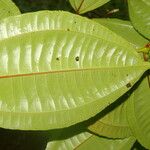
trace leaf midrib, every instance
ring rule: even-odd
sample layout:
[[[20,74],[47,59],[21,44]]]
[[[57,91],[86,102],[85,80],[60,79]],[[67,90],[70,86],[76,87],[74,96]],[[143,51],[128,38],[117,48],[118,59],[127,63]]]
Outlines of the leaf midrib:
[[[36,72],[30,73],[18,74],[20,73],[16,74],[12,74],[8,75],[10,74],[4,75],[0,75],[0,79],[4,78],[8,78],[21,77],[26,76],[41,75],[52,74],[56,73],[54,74],[65,73],[73,72],[86,71],[90,71],[103,70],[107,70],[120,69],[124,69],[122,70],[126,69],[135,67],[133,68],[136,69],[145,69],[145,70],[150,68],[150,64],[148,65],[141,65],[125,66],[117,66],[103,67],[91,68],[87,68],[71,69],[53,70],[45,72]]]

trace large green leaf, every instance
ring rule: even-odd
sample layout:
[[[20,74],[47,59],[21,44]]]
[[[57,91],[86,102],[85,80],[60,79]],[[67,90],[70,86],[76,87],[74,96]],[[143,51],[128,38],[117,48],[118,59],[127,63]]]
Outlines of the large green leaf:
[[[128,0],[129,12],[131,20],[135,28],[142,34],[146,37],[150,39],[150,1],[148,0]]]
[[[148,40],[143,37],[137,32],[129,21],[126,21],[118,19],[95,19],[93,20],[107,27],[114,32],[121,36],[129,42],[136,48],[140,48],[144,46],[144,45],[148,43]]]
[[[110,106],[108,107],[104,110],[105,112],[100,119],[93,124],[88,127],[89,130],[101,136],[103,136],[111,138],[123,138],[128,137],[132,135],[132,133],[129,127],[126,114],[126,100],[124,103],[121,99],[123,99],[122,96],[119,103],[118,105],[118,100]]]
[[[141,62],[140,58],[133,51],[129,51],[111,42],[100,40],[94,37],[79,33],[59,31],[40,32],[30,33],[3,40],[0,43],[0,66],[1,64],[0,73],[0,84],[4,86],[0,86],[1,112],[1,127],[9,128],[28,129],[44,129],[57,128],[67,126],[89,118],[97,113],[114,101],[131,87],[140,77],[147,68],[149,68],[149,64]]]
[[[133,48],[128,42],[121,37],[120,37],[110,30],[109,30],[105,27],[89,19],[63,11],[39,11],[39,12],[23,14],[18,16],[15,16],[7,18],[1,22],[0,23],[0,39],[6,38],[18,35],[18,34],[22,34],[32,32],[38,31],[57,30],[61,30],[68,31],[68,30],[76,32],[81,32],[89,35],[89,34],[94,36],[96,37],[100,37],[100,39],[110,40],[110,41],[114,42],[118,45],[125,46],[128,50],[132,50]]]
[[[140,143],[145,147],[149,149],[150,149],[150,110],[150,90],[148,82],[147,77],[145,77],[142,82],[139,86],[134,92],[131,96],[129,100],[128,101],[127,110],[128,114],[128,118],[130,126],[133,131],[134,134]]]
[[[0,20],[7,17],[20,14],[20,12],[18,8],[16,6],[12,1],[13,0],[0,0]]]
[[[76,12],[76,13],[81,14],[85,13],[86,12],[90,11],[99,7],[110,1],[111,0],[69,0],[69,1],[71,5],[74,9]]]
[[[129,49],[117,43],[114,39],[110,40],[105,37],[99,37],[71,30],[44,30],[33,32],[31,25],[24,29],[25,32],[18,32],[20,28],[13,31],[17,34],[3,34],[6,37],[0,40],[0,81],[2,86],[0,88],[0,97],[1,101],[0,114],[1,115],[0,126],[6,128],[11,128],[29,130],[34,130],[38,129],[42,130],[56,128],[65,127],[87,119],[93,116],[102,110],[131,88],[134,84],[150,66],[150,63],[144,63],[133,49],[132,50],[129,43]],[[26,29],[31,29],[29,33]],[[39,23],[42,29],[43,26]],[[106,32],[104,29],[102,33]]]
[[[135,138],[131,137],[125,139],[119,140],[114,140],[100,137],[84,132],[86,133],[81,133],[70,138],[58,141],[52,141],[47,144],[46,150],[75,150],[73,149],[80,150],[95,150],[99,149],[108,150],[130,150],[132,146],[135,141]]]

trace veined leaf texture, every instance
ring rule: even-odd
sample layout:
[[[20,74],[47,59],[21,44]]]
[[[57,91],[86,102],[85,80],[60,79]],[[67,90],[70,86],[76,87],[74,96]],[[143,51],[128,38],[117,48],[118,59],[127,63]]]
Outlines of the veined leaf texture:
[[[110,139],[96,136],[85,132],[86,133],[81,133],[72,137],[71,137],[67,139],[56,141],[52,141],[47,144],[46,150],[56,149],[59,150],[74,150],[72,149],[81,150],[86,150],[84,149],[91,150],[97,150],[99,147],[99,149],[110,150],[108,149],[115,150],[130,150],[132,146],[135,141],[135,138],[133,137],[131,137],[123,139]]]
[[[16,5],[10,0],[0,0],[0,20],[7,17],[20,14],[20,12]]]
[[[128,0],[129,12],[130,18],[134,26],[137,30],[140,33],[147,38],[150,39],[150,25],[149,20],[150,22],[150,1],[148,0]]]
[[[0,86],[0,114],[1,118],[0,122],[0,126],[6,128],[28,130],[42,130],[66,127],[87,119],[95,115],[109,105],[126,92],[135,84],[146,70],[150,68],[149,63],[144,63],[129,43],[106,28],[94,22],[70,13],[58,12],[47,12],[41,12],[12,17],[5,19],[0,23],[0,31],[2,31],[0,35],[0,84],[4,86]],[[91,24],[92,30],[87,28],[88,24]],[[79,28],[77,28],[71,23],[78,24]],[[83,27],[85,25],[85,29],[81,29],[81,25]],[[70,18],[67,23],[67,17],[71,17]],[[96,35],[92,34],[98,32]]]
[[[74,9],[76,12],[76,13],[81,14],[85,13],[86,12],[90,11],[99,7],[110,1],[111,0],[69,0],[69,1],[71,5]]]

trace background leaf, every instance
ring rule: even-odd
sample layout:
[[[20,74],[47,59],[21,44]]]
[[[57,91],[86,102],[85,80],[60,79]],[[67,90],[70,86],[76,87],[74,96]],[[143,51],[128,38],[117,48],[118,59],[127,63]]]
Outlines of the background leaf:
[[[105,110],[100,113],[102,113],[100,119],[95,122],[95,123],[88,127],[88,129],[92,132],[93,132],[98,135],[107,137],[112,138],[124,138],[128,137],[132,135],[132,133],[129,127],[126,114],[126,103],[127,95],[124,96],[120,98],[120,99],[116,101],[105,109]]]
[[[150,103],[149,99],[150,95],[150,89],[148,83],[147,77],[145,77],[138,87],[133,93],[129,99],[128,102],[127,109],[129,124],[135,136],[142,145],[147,148],[150,149],[150,145],[149,141],[150,137],[150,125],[149,127],[150,121],[150,112],[149,114],[150,106],[149,102]]]
[[[89,127],[89,130],[97,134],[102,135],[107,137],[116,138],[121,138],[130,136],[132,134],[129,128],[128,123],[126,119],[127,118],[126,113],[126,100],[128,96],[123,96],[125,97],[121,97],[119,101],[118,100],[107,108],[105,110],[100,119],[94,124]],[[125,21],[117,19],[93,19],[96,21],[101,24],[106,26],[111,30],[123,37],[136,47],[141,47],[145,45],[148,41],[135,31],[133,27],[129,21]]]
[[[150,4],[149,0],[128,0],[129,12],[131,21],[132,21],[134,27],[142,34],[149,39],[150,39]]]
[[[71,150],[75,149],[80,150],[95,150],[99,149],[110,150],[108,149],[115,150],[130,150],[130,149],[135,141],[136,140],[132,137],[121,140],[114,140],[100,137],[87,133],[81,133],[68,139],[66,139],[59,141],[53,141],[48,143],[47,146],[46,150],[56,149],[61,150]]]
[[[145,46],[148,42],[148,40],[143,37],[137,32],[129,21],[125,21],[120,19],[116,19],[110,18],[112,19],[95,19],[93,20],[103,25],[111,30],[117,34],[121,36],[134,46],[136,48],[140,48]]]
[[[0,0],[0,20],[7,17],[20,14],[20,12],[16,5],[10,0]]]
[[[86,12],[90,11],[99,7],[103,5],[109,1],[111,0],[69,0],[70,3],[76,12],[76,13],[81,14],[85,13]]]
[[[87,140],[92,136],[90,133],[84,132],[86,133],[81,133],[72,137],[71,137],[67,139],[56,141],[52,141],[47,144],[46,150],[51,150],[58,149],[56,150],[63,149],[72,150],[76,148],[81,144],[85,142]]]

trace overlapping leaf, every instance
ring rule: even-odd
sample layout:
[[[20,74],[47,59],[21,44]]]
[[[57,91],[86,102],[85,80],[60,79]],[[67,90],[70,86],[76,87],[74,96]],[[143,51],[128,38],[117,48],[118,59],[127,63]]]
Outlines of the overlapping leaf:
[[[140,48],[147,44],[148,42],[148,40],[143,37],[137,32],[129,21],[126,21],[118,19],[95,19],[93,20],[107,27],[114,32],[121,36],[129,42],[136,48]]]
[[[16,6],[12,1],[13,0],[0,0],[0,20],[7,17],[20,14],[20,12],[18,8]]]
[[[128,103],[127,107],[128,117],[129,122],[130,126],[132,129],[134,134],[140,143],[145,147],[149,149],[150,149],[150,141],[149,143],[150,135],[150,125],[149,127],[150,121],[150,112],[149,114],[150,106],[150,100],[149,102],[150,94],[150,90],[148,82],[147,77],[145,77],[142,82],[132,95],[129,100]]]
[[[123,138],[128,137],[132,135],[132,133],[129,127],[126,114],[126,101],[121,103],[119,105],[117,104],[118,100],[114,106],[110,107],[109,107],[105,110],[106,112],[101,118],[92,125],[88,127],[89,130],[101,136],[103,136],[111,138]]]
[[[69,1],[71,5],[74,9],[76,12],[76,13],[81,14],[85,13],[86,12],[90,11],[99,7],[110,1],[111,0],[69,0]]]
[[[58,141],[52,141],[47,144],[46,150],[50,150],[54,149],[61,150],[71,150],[75,149],[80,150],[95,150],[100,149],[107,150],[111,149],[112,150],[130,150],[132,146],[135,141],[136,140],[132,137],[127,138],[122,140],[115,140],[99,137],[96,136],[88,133],[81,133],[68,139],[66,139]]]
[[[93,116],[113,102],[131,88],[134,84],[149,67],[149,64],[143,62],[129,44],[124,41],[129,47],[129,51],[124,45],[116,44],[115,39],[111,40],[106,38],[107,36],[101,38],[99,32],[99,37],[71,30],[44,30],[32,32],[32,26],[27,26],[27,28],[17,28],[17,25],[14,34],[5,34],[11,32],[3,32],[3,40],[1,37],[0,46],[0,84],[4,86],[0,86],[0,94],[1,104],[0,111],[1,118],[0,123],[1,127],[30,130],[41,130],[64,127],[68,126],[87,119]],[[49,24],[43,23],[37,25],[42,28],[45,24],[49,29]],[[34,29],[38,30],[36,24],[34,24]],[[101,30],[101,34],[105,32],[105,30]],[[7,18],[2,24],[6,23]],[[23,33],[19,29],[23,29]],[[26,19],[29,20],[30,16]]]
[[[150,4],[149,0],[128,0],[129,12],[131,20],[135,28],[142,34],[149,39],[150,39]]]

